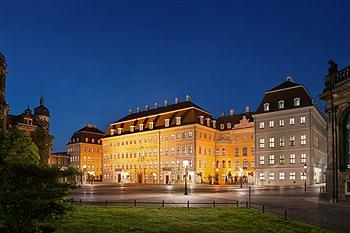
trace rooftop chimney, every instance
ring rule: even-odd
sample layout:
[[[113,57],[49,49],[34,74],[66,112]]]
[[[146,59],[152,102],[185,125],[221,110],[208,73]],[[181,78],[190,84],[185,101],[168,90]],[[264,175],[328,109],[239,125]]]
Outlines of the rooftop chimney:
[[[294,84],[294,81],[291,75],[290,75],[286,77],[286,81],[293,82]]]
[[[191,97],[190,95],[186,95],[186,101],[190,101]]]
[[[230,114],[231,116],[234,115],[234,109],[230,109]]]
[[[221,112],[221,116],[224,117],[225,115],[224,111],[222,114]]]
[[[155,103],[154,106],[155,109],[159,108],[158,107],[158,103]]]
[[[133,113],[132,109],[129,109],[129,114],[132,114]]]
[[[137,113],[140,113],[140,107],[137,107]]]
[[[165,107],[168,106],[168,101],[166,100],[165,99],[164,104]]]
[[[150,109],[148,104],[147,106],[146,104],[145,108],[147,112],[149,109]]]
[[[246,113],[249,113],[250,111],[250,107],[248,106],[247,105],[245,109]]]
[[[179,102],[179,98],[175,98],[175,104],[178,104]]]

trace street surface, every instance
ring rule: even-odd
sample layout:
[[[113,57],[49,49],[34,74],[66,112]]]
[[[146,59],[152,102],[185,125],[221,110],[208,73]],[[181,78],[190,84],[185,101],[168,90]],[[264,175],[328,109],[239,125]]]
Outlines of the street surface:
[[[135,202],[157,202],[149,205],[157,206],[161,206],[162,200],[166,203],[172,203],[171,206],[186,206],[187,200],[191,203],[209,203],[205,206],[212,205],[213,201],[217,203],[235,203],[239,201],[241,206],[245,206],[245,202],[248,201],[248,187],[244,185],[242,189],[238,186],[227,186],[188,184],[188,195],[184,195],[184,185],[154,185],[99,183],[94,185],[87,185],[71,192],[70,197],[77,201],[81,200],[84,202],[126,201]],[[330,230],[334,232],[350,232],[350,203],[332,204],[323,200],[319,200],[320,186],[312,186],[308,187],[306,193],[303,187],[299,186],[285,187],[274,186],[270,187],[257,187],[251,186],[251,206],[262,210],[262,204],[266,212],[272,212],[283,216],[286,209],[288,218],[319,226]],[[195,204],[190,207],[202,206],[205,204]],[[220,204],[215,205],[220,207]]]

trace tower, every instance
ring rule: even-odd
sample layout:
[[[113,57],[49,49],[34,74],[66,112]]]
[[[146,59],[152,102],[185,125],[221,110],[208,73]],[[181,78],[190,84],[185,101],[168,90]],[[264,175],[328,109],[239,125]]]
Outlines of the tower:
[[[6,61],[4,56],[0,51],[0,137],[2,137],[6,134],[7,126],[7,117],[9,109],[9,106],[7,102],[6,101],[6,82],[7,66]]]
[[[50,116],[50,114],[48,109],[44,104],[44,100],[43,96],[41,96],[40,101],[40,105],[34,109],[34,118],[36,125],[40,126],[47,130],[49,130]]]

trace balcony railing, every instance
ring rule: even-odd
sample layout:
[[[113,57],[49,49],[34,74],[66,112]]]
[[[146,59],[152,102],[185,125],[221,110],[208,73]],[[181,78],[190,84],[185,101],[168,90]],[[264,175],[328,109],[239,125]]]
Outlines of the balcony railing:
[[[332,86],[334,87],[339,83],[345,80],[350,79],[350,66],[347,67],[339,71],[338,72],[335,76],[333,82],[333,86],[332,83],[331,76],[329,76],[329,75],[324,78],[324,83],[325,85],[324,92],[329,91]]]

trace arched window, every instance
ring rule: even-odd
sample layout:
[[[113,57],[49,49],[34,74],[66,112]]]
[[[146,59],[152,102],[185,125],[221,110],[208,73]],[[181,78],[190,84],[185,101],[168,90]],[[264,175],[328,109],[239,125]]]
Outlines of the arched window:
[[[222,162],[222,168],[226,168],[226,163],[224,159]]]
[[[239,148],[237,146],[235,149],[235,156],[239,156]]]
[[[219,166],[219,161],[216,161],[216,168],[220,167]]]

